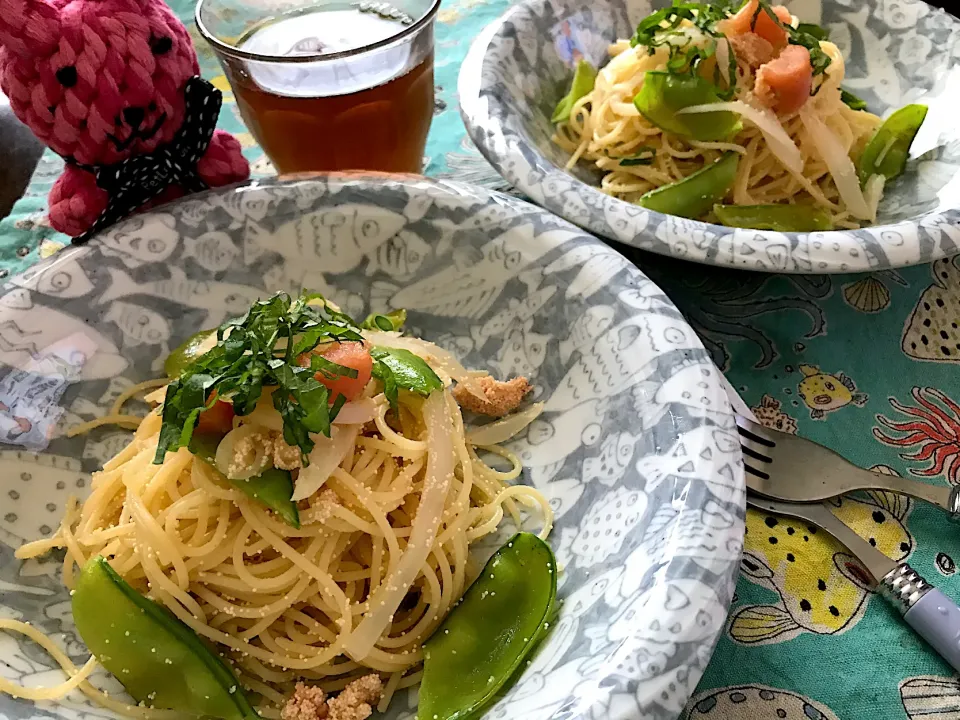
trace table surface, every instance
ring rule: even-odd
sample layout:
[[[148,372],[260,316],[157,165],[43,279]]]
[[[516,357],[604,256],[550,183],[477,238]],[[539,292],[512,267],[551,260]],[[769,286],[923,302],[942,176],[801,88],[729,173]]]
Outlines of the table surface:
[[[720,368],[763,422],[823,443],[859,465],[942,483],[960,484],[960,352],[923,339],[937,338],[939,329],[960,324],[960,263],[948,259],[926,266],[859,276],[784,276],[720,270],[626,250],[630,257],[668,292],[699,333]],[[729,623],[687,710],[690,718],[880,720],[887,718],[960,718],[960,680],[850,569],[845,549],[823,533],[750,511],[741,576]],[[507,0],[447,0],[437,19],[436,110],[427,149],[426,173],[508,190],[468,141],[456,108],[456,76],[471,38],[506,9]],[[955,559],[960,559],[960,535],[940,511],[883,493],[847,499],[835,510],[850,526],[890,556],[905,560],[949,595],[960,598]],[[45,224],[45,196],[63,164],[48,152],[42,156],[25,194],[0,225],[0,278],[21,271],[66,242]],[[220,125],[238,134],[257,175],[270,175],[272,170],[241,123],[230,91],[213,57],[192,28],[190,0],[171,2],[191,29],[205,75],[226,92]],[[2,143],[30,153],[0,119]],[[666,646],[663,655],[648,659],[651,673],[670,654]]]

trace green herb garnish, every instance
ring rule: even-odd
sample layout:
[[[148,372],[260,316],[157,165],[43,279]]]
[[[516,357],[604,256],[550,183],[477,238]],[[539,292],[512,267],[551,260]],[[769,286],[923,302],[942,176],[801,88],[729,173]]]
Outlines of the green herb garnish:
[[[805,33],[812,36],[818,40],[822,41],[829,40],[829,31],[821,26],[813,23],[799,23],[796,29],[799,32]]]
[[[619,165],[626,167],[652,164],[656,155],[656,149],[650,146],[645,145],[638,148],[636,153],[631,156],[619,159]]]
[[[654,12],[639,23],[631,42],[631,46],[655,47],[664,44],[663,39],[664,34],[677,30],[685,21],[689,21],[696,27],[708,34],[717,37],[721,35],[715,29],[716,23],[729,17],[730,13],[726,2],[709,3],[685,2],[681,0],[673,0],[672,5]]]
[[[399,389],[408,390],[424,396],[443,387],[442,381],[423,359],[405,349],[376,347],[370,351],[374,360],[372,375],[384,384],[384,393],[392,408],[396,409]]]
[[[856,95],[842,88],[841,89],[841,100],[849,107],[854,110],[865,110],[867,107],[867,103]]]
[[[725,36],[716,29],[716,24],[730,15],[726,3],[721,2],[709,4],[674,0],[671,6],[654,12],[638,24],[636,31],[630,42],[632,47],[641,46],[647,47],[651,55],[660,47],[668,48],[670,55],[665,66],[669,73],[681,75],[694,75],[704,61],[715,56],[717,41]],[[732,85],[725,89],[721,87],[721,75],[719,67],[715,67],[713,72],[717,95],[726,101],[735,94]],[[684,25],[687,21],[709,38],[709,42],[699,44],[695,35],[684,32]],[[727,75],[730,79],[736,77],[736,59],[731,51],[729,55]]]
[[[270,298],[256,302],[244,316],[229,320],[218,328],[216,346],[190,363],[168,387],[163,405],[161,429],[154,463],[161,463],[166,452],[189,445],[199,414],[219,400],[231,402],[237,416],[247,415],[255,408],[265,386],[279,386],[272,394],[273,404],[283,419],[283,436],[286,443],[300,448],[305,464],[314,444],[310,433],[330,434],[330,425],[345,400],[340,394],[330,406],[328,389],[314,377],[319,372],[331,379],[357,372],[313,355],[309,366],[301,368],[298,357],[325,343],[363,341],[359,329],[349,317],[333,308],[318,294],[305,294],[293,301],[286,293],[278,293]]]

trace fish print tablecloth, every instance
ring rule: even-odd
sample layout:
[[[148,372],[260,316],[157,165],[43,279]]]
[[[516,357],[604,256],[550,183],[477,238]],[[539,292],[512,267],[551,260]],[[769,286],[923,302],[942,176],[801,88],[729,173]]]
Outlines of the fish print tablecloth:
[[[628,255],[669,293],[700,334],[720,368],[763,423],[825,443],[859,465],[939,483],[960,482],[960,258],[903,270],[856,276],[779,276],[719,270],[625,250]],[[862,572],[836,542],[811,527],[750,512],[739,586],[729,621],[712,661],[685,713],[696,720],[879,720],[908,717],[914,720],[960,718],[960,680],[868,587]],[[438,16],[436,39],[436,102],[425,173],[508,190],[466,138],[457,110],[456,83],[459,67],[471,39],[506,9],[507,0],[446,0]],[[844,500],[835,512],[891,558],[904,559],[955,598],[960,598],[960,527],[949,524],[941,511],[880,492]],[[26,195],[0,224],[0,278],[19,272],[62,247],[65,240],[45,224],[45,197],[63,164],[48,152],[41,161]],[[273,170],[241,123],[230,89],[208,48],[193,29],[191,0],[172,3],[191,30],[206,77],[225,92],[220,125],[238,135],[257,175],[271,175]],[[8,440],[23,435],[24,425],[15,408],[0,404],[0,436]],[[69,278],[46,291],[83,296],[82,278]],[[531,363],[542,362],[537,338],[522,338],[519,347]],[[900,13],[898,0],[883,3],[884,12]],[[655,674],[657,658],[650,658],[650,671]]]

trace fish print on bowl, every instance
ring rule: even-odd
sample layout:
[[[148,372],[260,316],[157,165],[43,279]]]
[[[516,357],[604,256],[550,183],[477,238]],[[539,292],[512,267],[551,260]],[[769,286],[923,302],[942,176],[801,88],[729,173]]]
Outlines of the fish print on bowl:
[[[732,228],[661,214],[601,193],[597,174],[581,166],[566,172],[567,153],[551,140],[554,129],[550,121],[556,103],[567,91],[577,63],[582,57],[596,67],[606,64],[609,43],[632,36],[637,22],[655,9],[670,4],[664,0],[523,0],[483,31],[474,42],[462,66],[458,86],[462,116],[472,140],[500,174],[526,196],[555,213],[606,238],[649,251],[702,263],[772,272],[802,273],[847,273],[920,264],[960,253],[960,128],[955,121],[955,99],[960,87],[960,20],[919,0],[866,0],[852,4],[844,0],[793,3],[802,20],[825,26],[847,61],[844,85],[865,99],[871,109],[881,115],[908,103],[924,103],[930,108],[905,173],[885,188],[876,226],[855,230],[791,233]]]
[[[744,525],[744,476],[735,427],[718,372],[692,329],[660,289],[616,252],[578,228],[525,202],[500,194],[436,180],[328,179],[288,183],[268,182],[200,195],[125,221],[84,247],[66,249],[27,275],[9,280],[0,294],[0,398],[40,384],[46,389],[0,410],[0,495],[0,614],[28,620],[49,633],[67,633],[67,650],[76,661],[86,656],[73,631],[56,561],[19,563],[10,549],[53,530],[69,497],[89,492],[90,474],[123,445],[127,432],[108,426],[81,437],[65,438],[65,428],[107,414],[120,392],[156,375],[168,348],[274,290],[322,290],[355,316],[405,306],[411,331],[456,353],[465,364],[498,375],[526,373],[547,409],[512,444],[525,466],[523,478],[546,494],[558,518],[550,540],[564,569],[560,579],[561,611],[553,631],[513,689],[485,714],[489,718],[676,718],[693,692],[725,624],[739,565]],[[31,645],[0,632],[0,650],[15,661],[0,665],[0,673],[26,684],[49,684],[56,675],[50,660]],[[0,720],[25,720],[38,714],[32,705],[0,695]],[[78,697],[75,703],[46,708],[41,712],[62,718],[99,713]],[[397,695],[386,718],[412,718],[417,694]]]

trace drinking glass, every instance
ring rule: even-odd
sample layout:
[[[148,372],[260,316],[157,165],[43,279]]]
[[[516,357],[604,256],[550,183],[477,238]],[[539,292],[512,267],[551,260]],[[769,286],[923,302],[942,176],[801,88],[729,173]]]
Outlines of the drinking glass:
[[[395,4],[333,0],[199,0],[195,14],[198,30],[215,50],[245,123],[280,174],[316,171],[362,170],[419,173],[434,106],[433,59],[434,51],[433,22],[441,0],[394,0]]]

